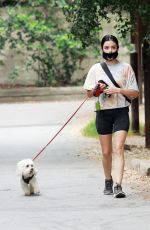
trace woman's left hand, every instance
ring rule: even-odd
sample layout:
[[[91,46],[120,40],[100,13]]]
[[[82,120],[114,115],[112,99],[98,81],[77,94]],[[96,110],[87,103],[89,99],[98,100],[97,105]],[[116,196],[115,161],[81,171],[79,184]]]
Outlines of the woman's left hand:
[[[102,91],[108,95],[110,95],[116,93],[120,93],[120,88],[116,87],[109,87],[103,90],[105,91]]]

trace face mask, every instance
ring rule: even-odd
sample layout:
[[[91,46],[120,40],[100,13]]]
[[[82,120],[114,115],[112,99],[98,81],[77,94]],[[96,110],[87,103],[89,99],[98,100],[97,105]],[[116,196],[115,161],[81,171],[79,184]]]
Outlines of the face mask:
[[[118,55],[118,51],[111,53],[107,53],[103,51],[103,54],[102,55],[104,59],[109,61],[112,60],[116,59]]]

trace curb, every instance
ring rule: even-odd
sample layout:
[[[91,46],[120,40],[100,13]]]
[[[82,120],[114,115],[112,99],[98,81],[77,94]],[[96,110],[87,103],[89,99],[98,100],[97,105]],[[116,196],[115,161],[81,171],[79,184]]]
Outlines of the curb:
[[[149,149],[145,147],[145,136],[141,135],[137,135],[133,136],[128,135],[126,140],[125,149],[127,152],[126,164],[127,168],[132,169],[130,170],[135,170],[139,175],[144,176],[149,176],[150,178],[150,160]],[[141,116],[143,112],[143,110],[142,109],[141,112]],[[128,157],[129,154],[129,159]]]
[[[132,161],[127,163],[129,164],[129,165],[131,169],[135,170],[136,171],[142,176],[150,176],[150,160],[138,159],[139,158],[134,158],[130,160]]]
[[[16,102],[31,101],[43,101],[66,100],[75,100],[82,99],[86,93],[81,86],[73,87],[29,87],[15,88],[5,89],[1,89],[0,92],[0,103]]]

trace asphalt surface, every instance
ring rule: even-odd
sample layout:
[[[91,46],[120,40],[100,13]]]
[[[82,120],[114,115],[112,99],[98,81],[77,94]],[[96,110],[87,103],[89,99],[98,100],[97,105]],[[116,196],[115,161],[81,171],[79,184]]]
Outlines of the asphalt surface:
[[[0,169],[0,229],[5,230],[86,230],[142,230],[150,230],[149,216],[150,212],[150,202],[144,200],[140,197],[134,195],[132,189],[124,184],[124,190],[127,194],[127,198],[123,199],[116,199],[111,196],[104,196],[102,192],[104,185],[104,180],[102,170],[101,163],[90,159],[84,153],[85,146],[91,145],[93,140],[82,137],[76,131],[78,128],[84,126],[93,114],[94,107],[92,101],[87,101],[85,104],[68,125],[35,161],[38,171],[38,179],[42,195],[33,197],[25,197],[22,192],[16,172],[16,166],[17,162],[25,158],[33,158],[45,144],[47,144],[81,103],[81,101],[58,102],[26,103],[4,104],[0,105]]]

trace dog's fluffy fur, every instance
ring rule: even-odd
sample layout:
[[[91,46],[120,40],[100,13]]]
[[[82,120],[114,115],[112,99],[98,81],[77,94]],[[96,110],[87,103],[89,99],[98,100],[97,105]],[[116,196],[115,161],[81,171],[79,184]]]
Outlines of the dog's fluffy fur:
[[[35,166],[34,162],[30,159],[25,159],[18,162],[17,167],[17,173],[20,178],[21,186],[23,190],[25,195],[27,196],[34,195],[39,195],[40,192],[36,177],[37,171],[35,167]]]

